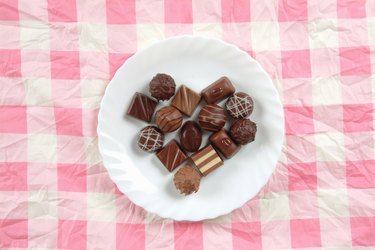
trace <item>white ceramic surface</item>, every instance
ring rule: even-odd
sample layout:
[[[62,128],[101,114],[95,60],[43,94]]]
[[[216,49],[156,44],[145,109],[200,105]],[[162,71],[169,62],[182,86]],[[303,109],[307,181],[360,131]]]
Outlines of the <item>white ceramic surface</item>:
[[[284,135],[284,120],[282,106],[277,92],[270,78],[257,62],[246,53],[234,46],[215,39],[190,36],[182,36],[168,39],[154,44],[130,57],[117,72],[107,88],[101,104],[98,127],[99,146],[105,166],[119,190],[128,196],[131,201],[151,212],[166,218],[194,221],[212,218],[228,213],[241,206],[255,195],[267,181],[274,170],[280,153]],[[254,111],[250,118],[258,124],[258,130],[255,141],[242,148],[239,153],[229,160],[221,167],[202,179],[199,191],[187,197],[180,195],[173,185],[173,173],[169,173],[154,155],[142,151],[137,147],[136,140],[138,131],[148,124],[125,115],[133,94],[138,91],[148,94],[148,84],[152,77],[159,72],[170,74],[175,80],[178,86],[184,84],[198,92],[221,76],[228,76],[235,86],[237,91],[243,91],[251,95],[254,101]],[[167,134],[166,142],[176,135]],[[192,117],[197,117],[199,107]],[[167,104],[163,103],[158,108]]]

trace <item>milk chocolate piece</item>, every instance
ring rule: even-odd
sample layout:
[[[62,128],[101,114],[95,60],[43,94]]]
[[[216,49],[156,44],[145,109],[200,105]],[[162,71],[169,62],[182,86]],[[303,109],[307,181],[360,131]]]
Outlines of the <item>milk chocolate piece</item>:
[[[188,195],[198,191],[200,183],[201,177],[201,175],[192,167],[188,165],[186,165],[178,170],[174,176],[174,181],[175,187],[179,190],[181,194]]]
[[[227,118],[224,109],[219,106],[216,104],[206,104],[201,110],[198,116],[199,122],[202,128],[205,130],[214,132],[219,130],[225,125]]]
[[[206,176],[211,172],[224,164],[222,160],[213,147],[209,144],[209,145],[205,147],[199,151],[195,153],[190,157],[191,159],[198,168],[200,172],[201,172],[203,176]]]
[[[226,98],[231,95],[235,92],[235,88],[227,77],[221,77],[213,83],[204,89],[201,94],[207,103],[208,104],[216,103]]]
[[[127,114],[136,118],[140,120],[142,120],[149,123],[151,121],[152,117],[157,105],[156,101],[143,94],[136,92],[138,93],[135,93],[128,109]]]
[[[181,147],[185,150],[189,152],[194,152],[198,150],[201,144],[202,140],[202,134],[201,130],[199,126],[196,122],[191,121],[187,121],[182,127],[180,133],[180,141]]]
[[[229,132],[231,137],[237,144],[244,145],[254,141],[257,130],[257,128],[256,124],[248,119],[237,119],[232,125]]]
[[[159,128],[164,132],[166,133],[168,132],[172,132],[178,129],[182,124],[183,118],[182,119],[182,114],[175,108],[171,106],[167,106],[162,108],[156,112],[156,123]]]
[[[156,154],[158,158],[161,162],[167,169],[170,173],[171,172],[177,167],[184,162],[187,158],[186,154],[184,153],[178,144],[175,140],[171,140],[169,143]]]
[[[251,97],[247,94],[242,92],[236,92],[238,93],[234,93],[231,97],[229,97],[226,103],[226,108],[228,112],[232,117],[237,118],[245,118],[249,116],[252,113],[253,109],[253,101]]]
[[[175,107],[181,111],[181,112],[190,117],[192,115],[200,101],[201,97],[200,95],[189,88],[183,85],[182,85],[177,92],[174,98],[171,103],[171,105]]]
[[[164,140],[164,136],[163,134],[157,127],[153,126],[147,126],[140,131],[138,137],[138,147],[147,152],[154,152],[158,150],[163,147]]]
[[[160,73],[155,76],[154,76],[149,85],[150,92],[152,97],[153,97],[159,101],[168,100],[174,95],[176,86],[174,79],[169,75]]]
[[[233,140],[232,140],[224,129],[221,129],[221,130],[211,135],[209,139],[213,146],[219,150],[225,158],[229,159],[230,158],[234,155],[240,150],[240,146],[237,146]]]

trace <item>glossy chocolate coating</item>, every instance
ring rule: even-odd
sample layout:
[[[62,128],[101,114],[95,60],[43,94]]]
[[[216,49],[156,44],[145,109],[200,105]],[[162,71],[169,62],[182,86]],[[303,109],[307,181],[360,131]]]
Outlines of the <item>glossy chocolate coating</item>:
[[[174,181],[175,187],[179,190],[181,194],[188,195],[198,191],[200,183],[201,177],[201,175],[192,167],[188,165],[186,165],[178,170],[174,176]]]
[[[233,140],[232,140],[224,129],[221,129],[221,130],[211,135],[209,139],[213,146],[219,150],[225,158],[229,159],[233,156],[240,150],[240,146],[237,146]]]
[[[150,92],[152,97],[153,97],[159,101],[167,100],[171,98],[174,95],[176,86],[174,79],[169,75],[160,73],[155,76],[154,76],[149,85]]]
[[[175,140],[172,140],[163,148],[156,154],[158,158],[161,162],[167,169],[170,173],[171,172],[177,167],[184,162],[187,158],[186,154],[184,153],[178,144]]]
[[[256,124],[248,119],[237,119],[232,125],[230,129],[230,135],[231,137],[237,144],[244,145],[254,141],[257,130],[257,128]]]
[[[201,93],[207,104],[211,104],[216,103],[226,98],[231,95],[235,92],[235,89],[233,85],[230,80],[226,77],[221,77],[213,83],[204,89]]]
[[[154,152],[158,150],[163,147],[164,141],[164,136],[163,134],[157,127],[153,126],[147,126],[140,131],[138,135],[138,147],[147,152]]]
[[[156,112],[156,123],[160,130],[161,130],[166,133],[168,132],[172,132],[178,129],[182,124],[183,118],[182,119],[182,114],[175,108],[171,106],[167,106],[162,108]]]
[[[137,92],[134,95],[128,109],[127,114],[133,117],[138,119],[149,123],[151,121],[152,117],[157,105],[156,101],[143,94]]]
[[[183,85],[178,89],[178,90],[174,98],[171,103],[171,105],[175,107],[181,111],[181,112],[190,117],[192,115],[200,101],[201,97],[200,95],[189,88]]]
[[[210,143],[209,145],[205,147],[199,151],[195,153],[190,157],[191,159],[197,167],[204,177],[205,176],[211,173],[211,172],[224,164],[222,160],[215,150]]]
[[[201,130],[199,126],[196,122],[191,121],[187,121],[182,127],[180,133],[180,141],[181,147],[185,150],[189,152],[194,152],[198,150],[201,144],[202,140],[202,134]]]
[[[231,97],[229,97],[226,103],[226,108],[228,112],[232,117],[237,118],[245,118],[249,116],[252,113],[253,109],[253,101],[251,97],[247,94],[242,92],[236,92],[238,93],[234,93]]]
[[[201,110],[198,116],[199,122],[202,128],[205,130],[214,132],[219,130],[225,125],[227,118],[224,109],[219,106],[215,104],[206,104]]]

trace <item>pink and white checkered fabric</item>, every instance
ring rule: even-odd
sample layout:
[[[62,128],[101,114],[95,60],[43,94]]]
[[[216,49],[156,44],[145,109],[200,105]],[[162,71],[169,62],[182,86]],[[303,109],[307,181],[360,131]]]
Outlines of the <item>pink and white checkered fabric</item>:
[[[141,0],[0,0],[0,249],[7,249],[189,249],[341,249],[375,249],[375,135],[374,130],[375,74],[375,1],[368,0]],[[150,43],[167,37],[182,34],[195,34],[219,38],[237,45],[255,57],[272,77],[285,106],[286,143],[275,173],[258,195],[241,208],[229,214],[213,220],[196,223],[183,223],[162,219],[136,206],[117,190],[109,178],[98,153],[96,129],[98,107],[105,88],[117,68],[130,56]]]

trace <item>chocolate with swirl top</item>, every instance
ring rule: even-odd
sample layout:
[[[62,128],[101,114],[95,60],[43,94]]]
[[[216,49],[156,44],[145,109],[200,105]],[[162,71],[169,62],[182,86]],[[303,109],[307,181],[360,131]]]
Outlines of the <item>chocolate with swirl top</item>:
[[[199,122],[202,128],[205,130],[214,132],[219,130],[225,125],[227,118],[224,109],[216,104],[206,104],[201,110],[198,116]]]
[[[183,85],[182,85],[177,92],[174,98],[171,103],[171,105],[175,107],[181,111],[181,112],[190,117],[193,113],[200,101],[201,97],[199,94],[187,87]]]
[[[167,106],[162,108],[156,112],[156,123],[160,129],[161,130],[166,133],[168,132],[172,132],[178,129],[182,124],[183,118],[182,119],[182,114],[175,108],[171,106]]]
[[[204,89],[201,94],[207,103],[207,104],[211,104],[216,103],[226,98],[231,95],[235,92],[235,88],[231,82],[228,78],[224,76],[219,79]]]
[[[163,134],[157,127],[153,126],[147,126],[140,131],[138,135],[138,147],[147,152],[154,152],[162,148],[164,141],[164,136]]]
[[[156,154],[161,163],[166,167],[169,172],[171,172],[181,164],[187,159],[187,155],[182,151],[176,140],[172,140],[163,148]]]

